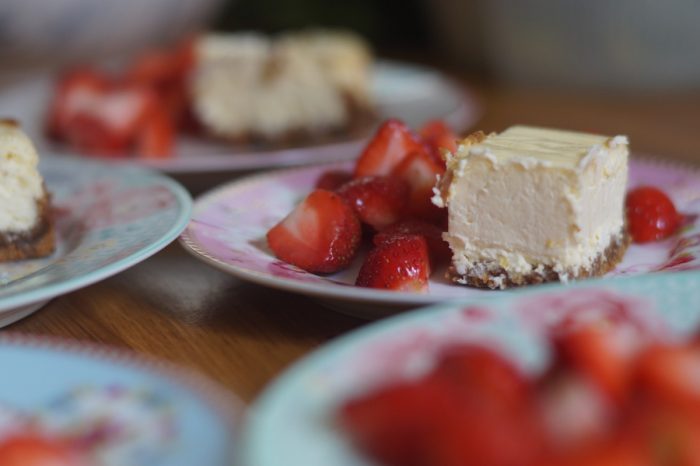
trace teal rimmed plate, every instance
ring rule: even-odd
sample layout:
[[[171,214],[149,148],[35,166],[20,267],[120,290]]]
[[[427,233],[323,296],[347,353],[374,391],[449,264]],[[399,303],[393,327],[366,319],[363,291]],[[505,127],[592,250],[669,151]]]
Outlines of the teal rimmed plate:
[[[186,226],[191,214],[191,198],[184,188],[171,179],[146,169],[68,157],[46,157],[41,161],[40,169],[51,194],[57,234],[57,251],[50,257],[38,260],[19,261],[0,264],[0,326],[5,326],[35,311],[52,298],[91,284],[115,274],[153,255],[174,240]]]
[[[659,334],[661,338],[682,336],[697,330],[700,318],[700,272],[685,272],[647,275],[573,284],[566,288],[555,285],[544,285],[525,290],[517,294],[502,294],[483,302],[452,302],[382,320],[338,339],[299,362],[280,377],[261,395],[248,413],[240,448],[242,466],[369,466],[373,464],[353,449],[334,421],[334,416],[342,402],[375,384],[410,376],[426,368],[442,346],[461,341],[475,341],[496,347],[525,370],[535,372],[547,365],[549,354],[546,331],[563,319],[595,313],[612,316],[625,313]]]

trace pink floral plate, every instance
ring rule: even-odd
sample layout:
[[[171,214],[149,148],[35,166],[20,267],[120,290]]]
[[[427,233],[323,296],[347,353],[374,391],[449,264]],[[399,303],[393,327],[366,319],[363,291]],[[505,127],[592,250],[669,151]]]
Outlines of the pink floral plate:
[[[425,294],[359,288],[353,285],[364,255],[360,255],[348,269],[338,273],[324,276],[309,273],[277,259],[266,245],[265,233],[289,212],[311,189],[319,175],[326,170],[348,168],[349,164],[332,164],[272,172],[246,178],[226,184],[200,197],[195,204],[192,220],[181,237],[181,243],[198,258],[239,278],[274,288],[300,293],[319,299],[335,309],[367,317],[375,317],[398,310],[449,300],[462,299],[482,300],[518,290],[504,292],[478,289],[455,285],[444,278],[444,270],[434,271],[430,283],[430,291]],[[616,276],[628,276],[675,271],[700,269],[700,222],[696,219],[700,209],[700,172],[649,159],[633,158],[630,163],[629,187],[648,184],[661,188],[671,196],[679,210],[688,216],[688,222],[679,233],[666,240],[649,244],[631,246],[620,265],[601,280]]]

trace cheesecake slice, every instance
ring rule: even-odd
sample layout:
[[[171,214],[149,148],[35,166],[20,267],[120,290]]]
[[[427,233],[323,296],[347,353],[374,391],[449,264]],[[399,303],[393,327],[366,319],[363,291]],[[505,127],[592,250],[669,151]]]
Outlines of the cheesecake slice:
[[[449,273],[453,281],[471,286],[495,289],[554,281],[562,281],[605,274],[621,260],[629,242],[624,223],[624,200],[627,180],[628,142],[625,136],[610,137],[584,133],[523,126],[515,126],[497,134],[474,133],[460,142],[455,153],[448,156],[446,173],[438,183],[433,201],[437,205],[448,209],[449,227],[444,235],[452,251],[452,264]]]
[[[38,171],[38,155],[32,143],[15,122],[8,120],[0,120],[0,262],[41,257],[51,254],[54,250],[54,231],[50,209],[50,198],[44,186],[43,180]]]
[[[271,37],[250,33],[222,34],[209,34],[199,39],[195,46],[195,68],[190,91],[195,115],[207,133],[220,138],[240,142],[285,143],[294,142],[314,143],[314,139],[335,135],[349,135],[366,130],[374,121],[374,104],[371,92],[371,73],[372,58],[370,50],[360,38],[349,33],[325,31],[307,31]]]

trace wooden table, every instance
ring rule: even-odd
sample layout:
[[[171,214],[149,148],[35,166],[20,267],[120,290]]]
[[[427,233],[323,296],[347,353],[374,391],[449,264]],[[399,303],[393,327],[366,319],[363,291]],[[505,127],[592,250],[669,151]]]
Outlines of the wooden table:
[[[270,380],[291,363],[332,338],[359,327],[366,322],[328,310],[313,300],[244,283],[196,260],[175,243],[145,262],[112,278],[54,300],[39,312],[9,327],[12,331],[61,336],[129,348],[197,369],[227,387],[245,402],[251,402]],[[492,85],[476,85],[475,89],[484,109],[483,119],[477,126],[486,130],[498,130],[516,122],[596,131],[606,134],[628,134],[634,151],[661,155],[695,164],[700,164],[700,94],[640,96],[608,96],[583,93],[509,89]],[[217,184],[222,178],[209,177],[191,182],[200,186]]]

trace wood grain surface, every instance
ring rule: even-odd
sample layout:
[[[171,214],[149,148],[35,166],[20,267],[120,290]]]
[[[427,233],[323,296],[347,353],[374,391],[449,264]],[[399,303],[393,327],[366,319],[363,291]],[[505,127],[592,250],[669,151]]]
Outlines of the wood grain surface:
[[[37,313],[7,328],[12,331],[59,336],[129,348],[197,369],[222,384],[246,402],[252,401],[271,380],[290,364],[334,337],[364,325],[364,321],[336,313],[307,298],[247,284],[197,261],[175,243],[143,263],[105,281],[55,299]],[[606,134],[628,134],[634,151],[700,164],[700,94],[638,96],[513,89],[461,80],[474,88],[484,110],[482,119],[476,127],[491,131],[517,123],[544,125],[600,132]],[[185,181],[197,191],[216,184],[233,175],[212,176]]]

